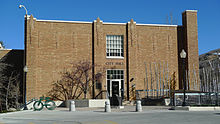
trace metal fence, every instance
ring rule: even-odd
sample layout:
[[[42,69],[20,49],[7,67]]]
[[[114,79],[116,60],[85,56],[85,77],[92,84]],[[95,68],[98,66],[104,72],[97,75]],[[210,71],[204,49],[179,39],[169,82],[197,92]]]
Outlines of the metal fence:
[[[206,92],[208,93],[186,93],[186,104],[192,106],[219,106],[220,104],[220,93],[216,93],[210,92],[211,93]],[[173,104],[171,105],[177,106],[181,106],[183,102],[184,93],[183,95],[183,93],[174,93],[174,95],[171,103]]]
[[[170,101],[169,105],[174,106],[182,106],[184,97],[184,94],[182,90],[178,90],[174,91],[164,90],[166,92],[157,95],[154,93],[156,95],[150,95],[152,91],[155,92],[154,90],[136,90],[136,99],[140,99],[143,100],[144,104],[147,105],[151,105],[152,102],[158,102],[154,104],[164,105],[163,104],[165,103],[159,103],[161,102],[165,102],[165,99],[171,99],[168,101]],[[191,106],[220,106],[220,92],[216,93],[217,92],[203,92],[191,91],[187,91],[185,95],[186,95],[186,105]]]

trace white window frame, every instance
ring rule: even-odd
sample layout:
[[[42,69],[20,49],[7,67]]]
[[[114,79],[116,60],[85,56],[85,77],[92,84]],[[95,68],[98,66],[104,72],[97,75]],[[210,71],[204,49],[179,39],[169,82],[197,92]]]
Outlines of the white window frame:
[[[124,39],[123,35],[106,35],[106,58],[111,58],[120,59],[124,59],[124,54],[125,56],[124,51]],[[120,51],[115,53],[121,55],[119,56],[110,56],[111,52],[110,54],[111,49],[112,51],[114,50],[118,51],[118,50]],[[107,54],[108,52],[109,56]],[[110,38],[110,42],[109,40]],[[122,55],[123,53],[123,57]]]

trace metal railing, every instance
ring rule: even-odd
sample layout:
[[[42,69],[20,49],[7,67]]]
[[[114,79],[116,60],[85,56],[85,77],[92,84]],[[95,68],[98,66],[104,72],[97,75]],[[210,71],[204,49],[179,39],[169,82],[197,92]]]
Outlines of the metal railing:
[[[186,101],[187,105],[192,106],[219,106],[220,104],[220,93],[206,92],[202,92],[204,93],[186,93]],[[174,99],[173,105],[176,106],[181,106],[183,102],[183,93],[174,93],[174,96],[173,101]]]
[[[103,90],[99,92],[95,97],[95,99],[99,99],[99,96],[102,100],[104,96],[107,98],[108,98],[108,94],[107,91],[108,90]],[[107,95],[103,95],[104,93],[107,94]]]

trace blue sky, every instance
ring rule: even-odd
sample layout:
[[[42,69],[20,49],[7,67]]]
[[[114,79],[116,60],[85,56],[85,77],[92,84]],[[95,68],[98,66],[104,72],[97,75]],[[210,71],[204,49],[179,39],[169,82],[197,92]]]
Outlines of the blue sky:
[[[132,17],[137,23],[156,24],[167,24],[167,16],[172,15],[174,22],[181,26],[182,22],[182,18],[181,13],[185,10],[198,10],[198,29],[199,51],[199,55],[212,50],[220,48],[220,42],[219,38],[220,34],[220,0],[0,0],[0,40],[3,41],[8,49],[24,49],[24,21],[25,9],[19,9],[18,6],[23,3],[28,10],[28,14],[31,14],[38,19],[57,20],[85,21],[93,21],[98,17],[105,22],[118,22],[127,23]]]

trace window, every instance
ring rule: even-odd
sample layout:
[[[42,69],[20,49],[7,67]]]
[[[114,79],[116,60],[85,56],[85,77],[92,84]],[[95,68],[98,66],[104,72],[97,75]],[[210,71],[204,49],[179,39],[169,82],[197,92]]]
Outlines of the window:
[[[123,42],[123,36],[121,35],[107,35],[106,38],[106,56],[112,58],[117,58],[124,57],[124,53]]]
[[[119,79],[124,80],[124,71],[122,70],[107,70],[107,80],[114,79]]]

